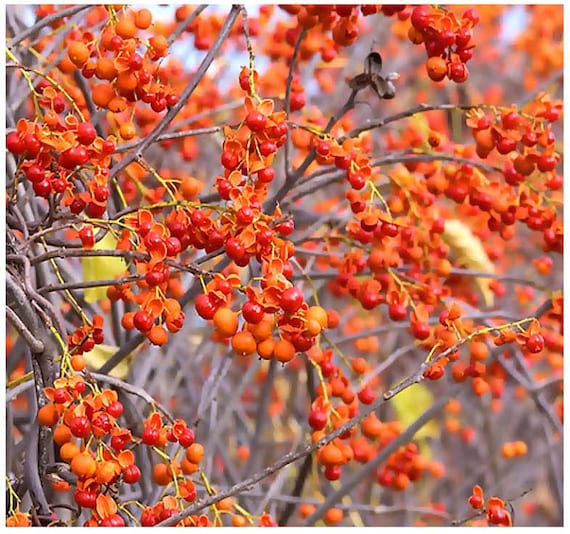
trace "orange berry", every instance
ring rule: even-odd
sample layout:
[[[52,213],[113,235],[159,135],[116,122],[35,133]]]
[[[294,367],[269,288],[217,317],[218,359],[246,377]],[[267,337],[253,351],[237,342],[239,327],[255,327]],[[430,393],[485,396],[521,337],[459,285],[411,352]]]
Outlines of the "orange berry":
[[[54,426],[59,420],[59,415],[56,408],[54,403],[50,402],[39,409],[37,415],[38,422],[42,425],[50,427]]]
[[[165,54],[168,48],[168,42],[165,36],[161,35],[155,35],[149,39],[149,43],[156,54],[160,57]]]
[[[319,322],[315,320],[308,320],[306,323],[306,331],[312,336],[316,336],[321,333],[323,329]]]
[[[528,451],[528,447],[526,443],[523,441],[521,441],[520,440],[513,443],[513,447],[516,455],[521,456],[522,456],[526,455]]]
[[[250,453],[249,447],[246,445],[241,445],[237,450],[236,452],[239,459],[243,461],[247,461],[249,459]]]
[[[361,357],[359,357],[352,360],[352,368],[355,373],[360,374],[364,374],[368,368],[368,365],[365,359]]]
[[[494,147],[495,143],[490,129],[485,130],[479,130],[475,131],[473,135],[477,146],[486,151],[491,151]]]
[[[436,273],[439,275],[443,277],[447,276],[451,273],[451,269],[452,267],[451,262],[447,259],[443,258],[438,260],[435,266]]]
[[[115,85],[119,93],[123,95],[127,95],[136,89],[138,84],[138,80],[136,76],[133,72],[128,71],[124,71],[117,75]]]
[[[248,324],[247,328],[252,334],[256,340],[260,341],[265,339],[272,335],[273,328],[274,324],[273,319],[268,316],[265,317],[260,323],[256,324]]]
[[[65,424],[61,424],[54,428],[53,434],[53,438],[56,444],[60,445],[60,446],[70,441],[72,436],[71,431],[68,426],[64,425]]]
[[[187,475],[193,474],[194,473],[198,471],[199,467],[198,465],[189,461],[186,456],[183,456],[181,463],[181,468],[183,473]]]
[[[121,325],[124,329],[129,330],[135,329],[134,328],[134,318],[135,312],[127,312],[122,316],[121,321]]]
[[[290,342],[284,339],[282,339],[276,343],[273,352],[274,358],[282,363],[286,363],[292,360],[295,356],[295,349],[294,345]]]
[[[80,449],[73,441],[69,441],[62,444],[59,451],[60,456],[65,462],[69,462],[75,457],[80,454]]]
[[[68,55],[67,55],[62,58],[58,65],[58,68],[61,72],[65,74],[69,74],[73,73],[76,69],[76,65],[72,62]]]
[[[318,451],[318,462],[322,465],[326,466],[333,465],[339,465],[344,464],[345,458],[341,450],[337,446],[330,442]]]
[[[302,518],[306,518],[310,516],[311,514],[315,512],[316,508],[316,506],[312,504],[306,503],[304,503],[299,506],[299,514]]]
[[[85,369],[87,363],[85,357],[82,355],[75,355],[71,357],[71,361],[70,362],[72,367],[75,371],[79,372]]]
[[[97,463],[93,457],[89,453],[85,452],[76,455],[71,461],[70,465],[72,472],[81,478],[88,478],[94,475],[97,469]]]
[[[117,463],[110,461],[105,461],[97,464],[97,469],[95,477],[98,483],[103,484],[108,484],[113,482],[113,481],[119,473],[120,469]]]
[[[363,435],[371,439],[379,437],[382,433],[384,428],[384,424],[378,419],[374,412],[370,414],[361,421],[361,430]]]
[[[202,190],[204,186],[203,182],[196,178],[191,176],[185,176],[182,180],[180,186],[180,190],[184,199],[189,200],[194,199]]]
[[[131,122],[125,122],[120,125],[119,129],[119,133],[123,140],[127,140],[127,141],[133,138],[136,134],[136,130],[134,126]]]
[[[274,349],[276,345],[276,341],[273,337],[269,337],[261,341],[257,345],[257,351],[259,355],[262,359],[269,360],[273,358],[274,353]]]
[[[475,341],[471,343],[470,351],[470,355],[473,360],[480,361],[484,360],[488,357],[489,353],[489,349],[486,343],[482,341]]]
[[[321,329],[326,329],[328,326],[328,315],[325,309],[320,306],[312,306],[307,310],[306,317],[308,321],[314,320],[320,325]]]
[[[173,474],[170,466],[164,463],[158,463],[153,466],[153,480],[157,485],[164,486],[168,485],[173,479]]]
[[[242,515],[238,514],[234,514],[232,518],[232,526],[235,527],[243,527],[247,526],[247,522],[246,518]]]
[[[115,98],[115,91],[113,85],[109,83],[102,83],[104,84],[99,84],[92,87],[91,91],[93,102],[98,107],[106,108],[114,96]]]
[[[434,81],[440,81],[444,79],[447,73],[447,64],[445,60],[438,56],[433,56],[428,59],[426,63],[426,69],[429,77]]]
[[[504,443],[501,449],[501,453],[504,458],[508,459],[512,458],[516,455],[516,451],[514,445],[515,444],[511,442],[508,442]]]
[[[472,388],[475,394],[479,396],[481,396],[488,392],[490,389],[490,385],[483,378],[479,377],[475,377],[472,382]]]
[[[339,325],[340,321],[340,317],[337,311],[335,310],[328,310],[327,313],[327,318],[328,328],[335,328]]]
[[[323,519],[327,525],[332,526],[336,525],[342,521],[343,517],[343,511],[338,508],[330,508],[324,515]]]
[[[161,346],[165,344],[168,340],[168,334],[165,328],[161,325],[157,325],[152,327],[150,331],[145,334],[151,343],[157,346]]]
[[[410,482],[410,480],[407,474],[403,472],[398,472],[395,476],[392,485],[393,488],[400,491],[405,489],[409,486]]]
[[[257,345],[256,341],[252,333],[248,331],[244,330],[237,333],[233,336],[231,342],[233,350],[238,354],[242,356],[247,356],[252,354],[256,351]]]
[[[436,478],[440,478],[444,476],[445,474],[445,467],[440,462],[436,461],[431,461],[428,465],[427,467],[432,477]]]
[[[95,69],[95,74],[97,78],[110,81],[114,80],[117,76],[118,72],[113,59],[106,57],[100,57],[97,61]]]
[[[199,464],[204,456],[204,450],[203,446],[199,443],[194,443],[186,449],[185,455],[187,459],[191,462],[195,464]]]
[[[135,20],[134,22],[136,27],[143,30],[147,29],[152,23],[152,12],[148,9],[144,8],[139,10],[135,13]]]
[[[217,502],[215,505],[216,508],[221,511],[230,511],[233,507],[233,499],[229,497],[227,497]]]
[[[126,17],[122,17],[115,25],[115,31],[117,35],[124,39],[129,39],[134,37],[136,33],[137,26],[135,24],[131,19]]]
[[[75,41],[70,44],[68,51],[68,56],[71,61],[77,68],[81,68],[86,63],[89,58],[90,53],[89,49],[86,44],[80,41]]]
[[[127,101],[124,97],[120,96],[114,96],[108,103],[107,107],[111,112],[115,113],[119,113],[123,111],[127,108]]]
[[[213,319],[213,323],[216,330],[222,337],[229,337],[236,334],[239,324],[238,314],[227,307],[220,307],[215,313]]]

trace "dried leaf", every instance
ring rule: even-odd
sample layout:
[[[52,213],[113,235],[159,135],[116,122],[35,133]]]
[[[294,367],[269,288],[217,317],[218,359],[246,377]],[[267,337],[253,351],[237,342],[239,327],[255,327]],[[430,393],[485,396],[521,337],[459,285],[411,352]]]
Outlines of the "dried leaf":
[[[480,272],[491,273],[495,272],[494,266],[484,249],[480,239],[473,234],[470,227],[458,220],[452,219],[445,222],[445,231],[441,236],[459,262],[463,263],[468,268]],[[482,295],[484,302],[487,307],[493,306],[494,300],[494,296],[490,286],[491,278],[476,277],[472,280]]]
[[[122,258],[100,256],[102,257],[85,257],[81,258],[81,262],[83,273],[83,280],[87,282],[111,279],[116,277],[124,272],[126,268],[125,262]],[[89,303],[94,303],[107,299],[107,286],[103,286],[92,288],[86,288],[84,294],[85,301]],[[103,238],[94,245],[93,250],[112,250],[116,248],[117,241],[111,233],[107,233]]]

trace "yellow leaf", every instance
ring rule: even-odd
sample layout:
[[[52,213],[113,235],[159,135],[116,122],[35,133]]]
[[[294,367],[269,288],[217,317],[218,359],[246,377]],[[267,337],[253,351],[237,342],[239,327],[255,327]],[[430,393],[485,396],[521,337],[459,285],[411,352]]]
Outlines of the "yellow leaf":
[[[470,227],[458,220],[453,219],[445,221],[445,229],[442,237],[444,241],[448,246],[459,262],[464,264],[467,268],[482,272],[491,273],[495,272],[494,266],[487,254],[480,240],[472,232]],[[473,281],[483,297],[486,306],[491,307],[494,302],[494,295],[490,288],[491,278],[475,277]]]
[[[89,369],[96,371],[102,367],[119,349],[115,346],[102,344],[100,345],[96,345],[91,351],[84,354]],[[133,360],[133,354],[131,353],[118,364],[113,370],[108,373],[111,376],[124,380],[127,376]]]
[[[122,258],[116,257],[100,256],[102,257],[87,257],[81,258],[81,262],[84,281],[97,281],[111,279],[123,273],[126,268],[126,264]],[[86,288],[84,294],[85,301],[89,303],[94,303],[107,299],[106,286],[92,288]],[[95,244],[94,250],[113,250],[116,248],[117,240],[109,231],[103,238]]]
[[[405,429],[410,425],[432,405],[434,401],[433,396],[427,387],[422,384],[414,384],[399,393],[391,399],[392,404],[397,418],[402,424]],[[435,420],[431,420],[415,433],[414,439],[421,440],[429,437],[434,438],[439,437],[439,426]],[[422,447],[422,452],[429,458],[431,455],[426,439]]]

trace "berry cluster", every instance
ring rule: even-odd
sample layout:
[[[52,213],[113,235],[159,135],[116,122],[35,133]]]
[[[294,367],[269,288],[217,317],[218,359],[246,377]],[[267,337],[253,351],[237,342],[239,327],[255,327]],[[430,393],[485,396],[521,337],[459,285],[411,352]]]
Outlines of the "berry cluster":
[[[478,485],[474,485],[472,494],[468,500],[469,504],[476,510],[484,510],[486,513],[486,517],[489,524],[501,526],[512,526],[512,518],[510,513],[505,508],[505,502],[501,499],[497,497],[490,497],[485,504],[484,494],[482,488]]]
[[[479,207],[488,211],[494,208],[488,224],[491,231],[502,232],[505,226],[513,225],[517,219],[523,221],[529,229],[543,232],[545,250],[552,250],[561,253],[563,236],[562,228],[552,207],[543,204],[541,197],[536,195],[531,189],[558,191],[562,186],[562,176],[555,172],[561,156],[555,150],[556,138],[550,124],[559,119],[561,111],[561,103],[551,101],[544,95],[540,95],[523,110],[510,109],[490,115],[480,110],[474,110],[468,113],[467,125],[472,128],[472,133],[476,143],[476,151],[479,157],[488,158],[493,152],[507,157],[503,165],[503,176],[507,185],[520,188],[518,199],[513,196],[510,202],[503,196],[504,202],[500,204],[492,201],[494,195],[484,192],[479,185]]]
[[[203,446],[194,441],[194,433],[181,418],[166,424],[159,412],[153,412],[144,422],[144,427],[139,439],[118,423],[124,408],[116,392],[108,389],[100,389],[95,382],[87,383],[80,374],[69,373],[55,380],[53,387],[44,388],[48,402],[38,410],[38,420],[43,426],[53,427],[53,438],[59,449],[59,456],[69,466],[69,470],[77,477],[73,497],[76,504],[91,513],[83,526],[125,526],[124,517],[119,513],[120,503],[105,490],[113,483],[137,484],[141,478],[141,472],[135,461],[134,449],[139,446],[147,446],[162,459],[166,457],[164,451],[169,443],[184,450],[183,462],[155,463],[153,470],[153,479],[156,484],[166,486],[176,478],[176,496],[171,498],[173,512],[167,513],[158,510],[160,503],[143,513],[141,520],[142,525],[150,525],[167,518],[181,510],[181,503],[194,501],[196,494],[193,481],[188,477],[198,470],[204,454]],[[65,491],[72,489],[67,481],[54,482],[54,490]]]
[[[100,35],[96,37],[89,31],[81,34],[77,31],[70,33],[67,39],[68,52],[66,57],[58,66],[64,74],[71,74],[78,68],[86,79],[96,78],[102,82],[91,87],[94,104],[116,113],[124,111],[136,101],[141,101],[149,105],[154,112],[158,113],[178,103],[178,97],[166,86],[162,84],[158,76],[159,70],[158,61],[168,54],[168,40],[163,34],[151,35],[146,42],[139,34],[140,31],[150,31],[152,24],[152,14],[146,7],[137,11],[126,10],[117,16],[111,6],[108,11],[112,18],[105,25]],[[121,125],[121,137],[127,140],[135,136],[132,124],[126,122],[125,126]],[[109,14],[102,10],[100,15],[103,22]]]
[[[463,83],[468,79],[469,73],[465,64],[472,58],[474,45],[471,41],[473,29],[479,21],[479,15],[474,8],[467,9],[460,20],[454,13],[439,8],[424,5],[415,7],[410,18],[412,24],[408,33],[410,41],[418,45],[423,43],[428,57],[426,68],[429,77],[435,81],[441,81],[446,77],[458,83]]]
[[[364,385],[356,393],[342,368],[334,363],[332,349],[322,350],[315,347],[308,352],[311,359],[319,368],[322,381],[316,390],[317,396],[312,404],[308,419],[309,424],[313,431],[312,438],[313,442],[323,437],[327,431],[335,430],[358,412],[358,407],[372,404],[376,399],[374,380]],[[331,481],[341,479],[343,467],[353,460],[365,464],[401,433],[402,427],[398,421],[381,422],[373,412],[361,421],[360,427],[348,431],[318,450],[317,461],[324,469],[324,476]],[[434,472],[438,471],[438,462],[430,462],[420,454],[416,445],[411,443],[396,450],[378,469],[377,479],[380,484],[398,490],[403,490],[412,482],[419,479],[428,466],[433,467]],[[364,358],[352,358],[351,373],[359,382],[364,375],[371,371],[369,365]]]
[[[22,119],[18,122],[16,130],[9,133],[6,138],[7,148],[13,155],[20,156],[18,170],[31,183],[33,191],[38,197],[45,198],[56,195],[61,205],[69,207],[71,213],[78,214],[83,211],[91,217],[100,217],[105,211],[110,192],[108,188],[108,168],[110,161],[110,155],[115,151],[115,142],[112,136],[103,139],[97,135],[94,126],[89,121],[80,121],[70,114],[63,119],[56,114],[58,96],[52,87],[43,85],[42,93],[44,98],[40,102],[49,102],[50,110],[45,113],[43,123],[33,122]],[[89,163],[90,170],[79,178],[78,171]]]

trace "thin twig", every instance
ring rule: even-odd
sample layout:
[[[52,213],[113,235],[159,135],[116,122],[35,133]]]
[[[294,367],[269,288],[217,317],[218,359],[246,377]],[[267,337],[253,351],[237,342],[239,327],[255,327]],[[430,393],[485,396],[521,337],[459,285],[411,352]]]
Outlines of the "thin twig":
[[[13,37],[6,46],[10,49],[22,42],[26,38],[31,35],[54,22],[77,13],[86,9],[94,7],[91,5],[87,4],[83,5],[73,6],[52,14],[42,19],[32,26],[28,28],[18,35]]]

